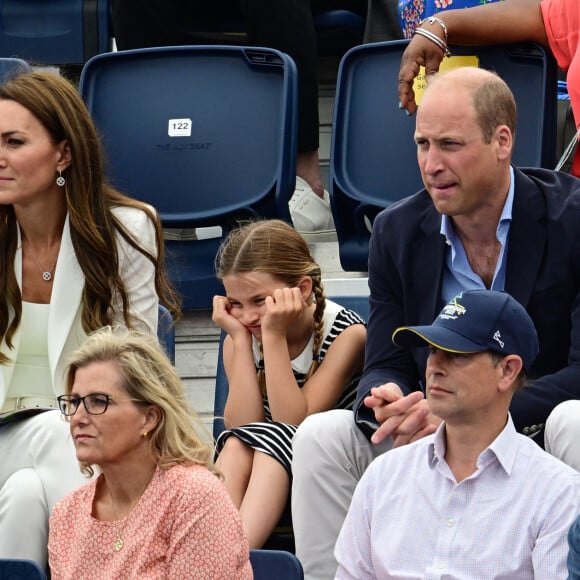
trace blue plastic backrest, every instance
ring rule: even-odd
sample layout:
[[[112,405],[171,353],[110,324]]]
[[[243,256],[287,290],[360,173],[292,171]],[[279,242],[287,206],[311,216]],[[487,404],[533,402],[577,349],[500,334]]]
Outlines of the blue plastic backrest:
[[[338,235],[341,266],[347,271],[367,271],[369,229],[377,213],[391,203],[414,193],[423,187],[416,156],[416,148],[413,138],[416,118],[408,116],[398,108],[397,81],[401,57],[408,41],[392,41],[359,46],[350,50],[342,59],[337,82],[331,151],[330,184],[331,202]],[[478,55],[480,67],[495,70],[512,89],[518,106],[518,119],[513,160],[518,166],[537,166],[553,168],[555,160],[557,98],[556,93],[557,68],[553,59],[542,46],[534,44],[520,44],[505,46],[481,47],[451,47],[453,55]]]
[[[168,309],[163,305],[159,303],[158,314],[158,327],[157,334],[160,344],[163,348],[164,351],[173,364],[175,364],[175,330],[173,317]]]
[[[226,334],[223,330],[220,335],[220,340],[218,354],[218,359],[216,377],[216,383],[214,399],[214,411],[213,434],[215,439],[225,428],[223,416],[228,393],[228,383],[223,362],[223,344]],[[369,305],[368,296],[360,295],[344,295],[342,296],[331,296],[328,298],[341,305],[358,313],[365,321],[368,320],[369,310]]]
[[[22,73],[32,72],[32,67],[25,61],[18,58],[0,58],[0,81],[4,82],[14,76],[17,76]]]
[[[110,166],[110,176],[114,185],[123,191],[156,207],[165,227],[191,227],[222,224],[224,219],[240,213],[289,217],[287,203],[294,186],[295,172],[297,74],[294,62],[285,54],[270,49],[232,46],[181,46],[123,51],[95,56],[82,70],[79,89],[102,135]]]
[[[112,47],[112,34],[110,24],[110,11],[109,0],[0,0],[0,56],[5,57],[17,56],[35,64],[70,65],[81,65],[95,55],[104,52],[110,51]]]
[[[250,560],[254,576],[254,580],[303,580],[304,574],[302,566],[299,560],[293,553],[280,550],[274,550],[252,549],[250,552]]]
[[[8,559],[0,559],[0,580],[46,580],[47,576],[43,569],[35,562],[30,560]]]
[[[149,203],[157,209],[165,227],[190,228],[221,225],[224,236],[237,221],[255,217],[277,217],[290,221],[288,201],[294,189],[296,158],[297,106],[297,73],[295,63],[285,53],[265,48],[213,45],[168,47],[125,51],[100,55],[90,60],[83,69],[80,81],[80,91],[102,135],[109,162],[111,182],[126,194]],[[210,308],[213,294],[220,292],[221,285],[215,277],[213,263],[221,238],[211,238],[197,241],[170,241],[166,243],[170,275],[183,297],[183,308]]]

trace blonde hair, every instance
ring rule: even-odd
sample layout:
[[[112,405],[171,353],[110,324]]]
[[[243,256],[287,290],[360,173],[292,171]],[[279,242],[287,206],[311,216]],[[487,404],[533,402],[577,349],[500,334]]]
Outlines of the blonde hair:
[[[308,245],[304,238],[292,227],[282,220],[261,220],[251,222],[232,230],[223,242],[216,257],[215,265],[217,278],[222,279],[227,275],[260,272],[267,273],[283,282],[289,287],[295,287],[304,276],[311,277],[314,300],[316,305],[313,318],[314,329],[313,359],[305,379],[310,378],[320,364],[319,354],[323,339],[323,320],[326,298],[321,280],[321,269],[313,258]],[[258,375],[263,389],[263,370],[259,369]]]
[[[151,451],[159,466],[164,469],[180,464],[187,465],[196,464],[204,466],[216,474],[213,464],[213,445],[211,436],[195,412],[188,404],[181,381],[175,369],[161,348],[155,336],[119,328],[105,327],[92,334],[71,356],[66,373],[66,393],[71,394],[77,370],[95,362],[114,362],[122,375],[122,385],[131,399],[135,399],[137,404],[154,405],[161,411],[161,420],[150,433],[148,439]],[[94,472],[91,465],[81,462],[81,471],[91,476]]]

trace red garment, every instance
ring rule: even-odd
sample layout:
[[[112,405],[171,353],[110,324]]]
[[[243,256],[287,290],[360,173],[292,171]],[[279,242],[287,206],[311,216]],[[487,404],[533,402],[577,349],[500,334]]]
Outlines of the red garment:
[[[560,67],[567,72],[567,84],[577,129],[580,125],[580,0],[542,0],[541,9],[549,45]],[[578,147],[574,160],[571,173],[580,177],[580,147]]]

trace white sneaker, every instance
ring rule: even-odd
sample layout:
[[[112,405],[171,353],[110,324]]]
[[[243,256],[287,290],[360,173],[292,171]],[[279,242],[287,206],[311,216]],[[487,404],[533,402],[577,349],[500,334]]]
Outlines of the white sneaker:
[[[324,194],[324,198],[319,197],[305,180],[297,176],[295,189],[294,193],[289,201],[289,208],[293,224],[297,231],[301,233],[308,241],[334,241],[337,239],[335,226],[330,206],[329,194],[325,189]]]

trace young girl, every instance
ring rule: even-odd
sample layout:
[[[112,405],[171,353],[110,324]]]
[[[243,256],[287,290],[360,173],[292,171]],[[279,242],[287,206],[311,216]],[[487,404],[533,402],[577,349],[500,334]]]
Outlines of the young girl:
[[[217,448],[219,454],[216,465],[234,502],[239,507],[252,549],[261,547],[274,529],[287,503],[291,479],[291,442],[297,426],[309,415],[334,408],[350,408],[354,400],[357,382],[363,366],[366,331],[363,320],[355,313],[325,299],[319,266],[314,262],[306,242],[292,227],[278,219],[251,223],[231,232],[222,245],[216,259],[217,276],[223,281],[227,296],[214,296],[213,321],[227,333],[223,350],[224,364],[229,384],[229,392],[224,413],[227,430],[218,437]]]

